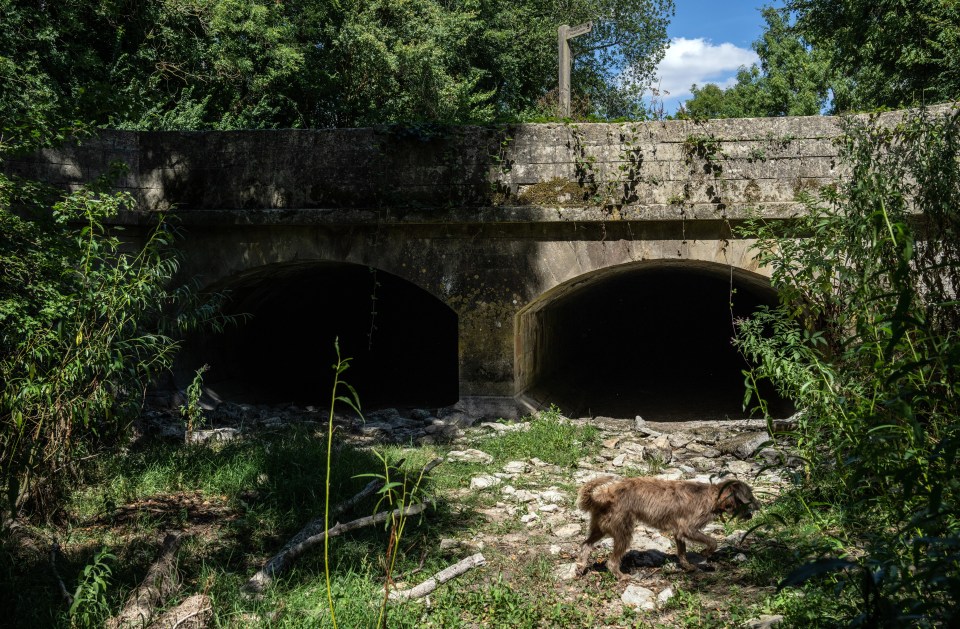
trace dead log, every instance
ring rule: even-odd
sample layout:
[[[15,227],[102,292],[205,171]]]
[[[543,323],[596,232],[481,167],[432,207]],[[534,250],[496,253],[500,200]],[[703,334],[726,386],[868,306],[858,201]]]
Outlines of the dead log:
[[[412,588],[404,590],[392,590],[389,594],[390,600],[405,600],[421,598],[430,594],[440,585],[457,577],[475,567],[485,565],[485,559],[481,553],[477,553],[454,564],[437,573],[431,578]]]
[[[186,538],[182,532],[166,534],[160,556],[150,567],[145,577],[138,587],[129,595],[120,613],[107,621],[106,625],[107,629],[140,628],[148,626],[156,611],[157,607],[172,597],[178,590],[180,585],[176,567],[176,555],[182,542]]]
[[[165,612],[149,625],[148,629],[201,629],[209,626],[213,616],[212,602],[207,594],[197,594],[187,598],[177,606]]]
[[[261,593],[271,584],[277,573],[268,571],[271,565],[278,565],[287,568],[300,556],[314,546],[323,542],[325,536],[322,532],[311,536],[294,545],[287,547],[282,552],[283,557],[277,556],[272,560],[252,577],[242,588],[246,591],[252,593]],[[327,538],[335,537],[356,529],[386,522],[392,517],[408,516],[419,514],[433,503],[429,499],[421,503],[414,504],[402,509],[380,512],[376,514],[331,527],[326,533]]]
[[[73,597],[67,589],[57,569],[57,559],[61,552],[60,546],[58,542],[54,541],[51,546],[49,557],[49,562],[53,573],[58,585],[61,596],[67,608],[71,607],[73,603]]]
[[[298,557],[317,541],[308,544],[308,540],[323,539],[325,517],[318,517],[308,523],[275,554],[243,587],[245,591],[253,593],[263,592],[271,584],[273,579],[287,570]],[[379,491],[384,486],[384,480],[380,478],[373,480],[354,496],[335,507],[329,516],[334,519],[353,508],[363,500]],[[421,479],[443,461],[439,457],[430,461],[420,473]],[[348,524],[365,520],[361,518]],[[329,530],[334,531],[340,524]],[[338,535],[347,531],[339,531]],[[374,524],[371,522],[362,526]]]

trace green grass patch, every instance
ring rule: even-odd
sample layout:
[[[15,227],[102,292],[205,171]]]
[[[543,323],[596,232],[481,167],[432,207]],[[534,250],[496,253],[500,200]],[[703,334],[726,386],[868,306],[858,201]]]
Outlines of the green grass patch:
[[[575,467],[578,461],[597,452],[599,448],[599,429],[591,425],[578,426],[563,417],[555,406],[551,406],[549,410],[543,411],[528,421],[529,429],[506,432],[488,437],[480,442],[479,448],[491,455],[500,463],[536,457],[545,462],[568,468]]]

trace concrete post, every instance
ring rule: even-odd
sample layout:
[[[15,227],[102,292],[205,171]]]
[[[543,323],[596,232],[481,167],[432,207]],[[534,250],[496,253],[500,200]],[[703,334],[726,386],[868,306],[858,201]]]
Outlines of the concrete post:
[[[566,23],[558,27],[559,92],[559,100],[560,112],[563,117],[569,117],[571,106],[571,93],[570,82],[572,57],[569,40],[577,36],[585,34],[592,30],[592,22],[587,22],[570,28]]]
[[[561,116],[565,117],[569,117],[570,113],[570,97],[571,52],[567,36],[569,26],[565,24],[559,26],[558,31],[559,84],[559,104]]]

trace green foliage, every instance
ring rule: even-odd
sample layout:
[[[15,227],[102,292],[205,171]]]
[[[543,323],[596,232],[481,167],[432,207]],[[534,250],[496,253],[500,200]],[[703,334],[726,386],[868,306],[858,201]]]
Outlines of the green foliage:
[[[180,412],[185,421],[186,426],[185,437],[188,443],[193,432],[202,425],[204,418],[203,408],[199,405],[203,390],[203,374],[209,370],[209,365],[205,365],[197,369],[194,377],[187,389],[187,400],[185,404],[180,407]]]
[[[386,628],[388,624],[388,616],[390,588],[393,584],[393,575],[396,570],[400,547],[408,521],[408,515],[404,512],[407,508],[423,502],[424,496],[424,476],[426,469],[422,470],[414,479],[406,472],[395,467],[397,463],[391,462],[388,454],[374,450],[374,455],[381,461],[383,473],[368,473],[359,476],[379,480],[382,485],[378,493],[380,497],[373,512],[390,511],[390,516],[385,525],[388,531],[388,541],[383,563],[385,574],[384,596],[380,606],[377,627]]]
[[[802,409],[797,432],[811,482],[822,499],[844,505],[849,516],[844,525],[867,542],[869,556],[837,579],[859,588],[858,623],[933,623],[953,618],[960,598],[960,520],[960,485],[954,471],[958,463],[960,402],[960,306],[955,288],[960,284],[960,112],[956,108],[939,115],[922,112],[891,128],[870,121],[847,119],[841,159],[851,168],[851,176],[836,190],[823,190],[820,198],[805,197],[807,213],[785,230],[755,221],[745,235],[757,237],[760,261],[769,266],[784,305],[760,312],[752,321],[738,323],[738,347],[759,367],[747,375],[750,384],[767,377]],[[805,576],[812,577],[849,564],[822,563]]]
[[[110,616],[110,610],[107,598],[112,573],[110,562],[115,561],[116,557],[108,552],[105,546],[96,554],[91,563],[84,567],[79,581],[73,596],[73,600],[68,612],[70,627],[85,628],[100,627],[105,620]]]
[[[948,0],[918,0],[910,2],[894,0],[786,0],[786,8],[795,18],[794,32],[828,58],[834,111],[869,110],[880,108],[895,108],[960,99],[960,55],[955,54],[960,47],[960,3]]]
[[[579,460],[595,451],[599,442],[599,430],[593,425],[577,426],[562,416],[554,405],[548,409],[540,412],[528,422],[529,429],[512,431],[490,437],[483,442],[482,449],[501,461],[536,457],[546,462],[566,467],[574,467]]]
[[[131,252],[122,249],[120,239],[105,228],[105,219],[133,205],[128,193],[106,193],[93,186],[69,194],[53,204],[52,217],[29,221],[13,211],[11,191],[0,199],[0,223],[5,237],[0,242],[0,258],[5,269],[0,284],[0,380],[3,384],[0,408],[4,420],[0,440],[0,464],[6,484],[5,497],[12,511],[29,496],[41,511],[55,509],[56,486],[68,480],[72,457],[93,438],[109,440],[123,428],[137,407],[145,385],[170,364],[176,344],[159,329],[160,313],[173,297],[166,287],[179,266],[170,248],[173,233],[162,224],[150,233],[142,249]]]
[[[818,115],[826,103],[828,94],[828,68],[826,56],[819,48],[810,48],[806,41],[791,30],[787,15],[771,7],[765,7],[762,12],[766,25],[761,37],[752,45],[760,58],[760,64],[738,70],[736,85],[724,90],[713,84],[692,88],[693,97],[685,103],[682,115],[697,119],[813,115]]]
[[[760,57],[761,64],[739,70],[736,84],[725,90],[711,84],[695,88],[680,117],[711,118],[799,115],[816,115],[829,105],[834,113],[900,108],[960,99],[960,55],[955,54],[960,44],[960,3],[940,0],[921,0],[913,3],[894,0],[786,0],[784,8],[765,7],[762,12],[766,24],[763,36],[752,45]]]
[[[216,129],[345,126],[417,121],[456,123],[512,119],[537,113],[546,94],[556,86],[557,26],[594,20],[594,33],[575,41],[574,85],[592,113],[609,117],[640,111],[639,92],[647,86],[666,45],[666,24],[673,10],[673,0],[576,0],[560,5],[542,0],[457,0],[390,0],[327,2],[316,0],[147,0],[143,2],[92,2],[64,0],[51,7],[24,0],[0,0],[0,81],[16,87],[0,95],[0,118],[10,120],[19,141],[39,133],[48,137],[75,126],[74,122],[134,129]]]

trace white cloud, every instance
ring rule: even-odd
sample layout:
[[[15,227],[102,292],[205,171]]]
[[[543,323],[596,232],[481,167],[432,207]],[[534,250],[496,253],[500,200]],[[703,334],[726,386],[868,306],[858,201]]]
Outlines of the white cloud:
[[[690,88],[692,84],[703,85],[707,83],[715,83],[724,88],[735,84],[737,70],[742,66],[747,66],[760,61],[754,50],[738,47],[730,43],[714,44],[704,38],[688,39],[680,37],[672,39],[664,57],[658,66],[656,73],[660,80],[660,89],[669,92],[668,100],[675,101],[685,99],[691,95]]]

